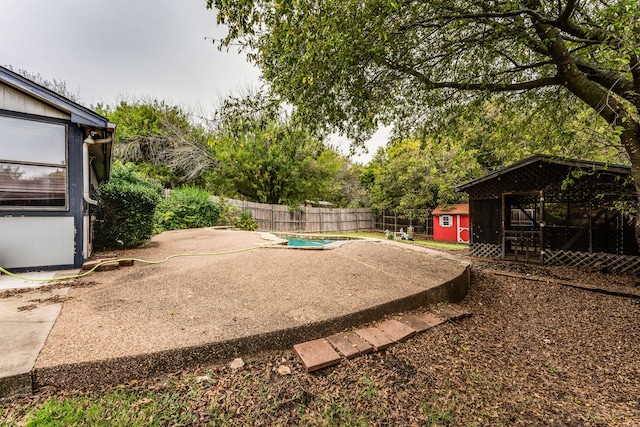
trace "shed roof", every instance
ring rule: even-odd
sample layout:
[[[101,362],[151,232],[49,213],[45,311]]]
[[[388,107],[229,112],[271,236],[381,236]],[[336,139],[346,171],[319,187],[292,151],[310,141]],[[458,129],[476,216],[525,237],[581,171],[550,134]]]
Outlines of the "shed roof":
[[[455,191],[464,191],[474,186],[497,178],[512,171],[537,162],[540,162],[583,169],[586,171],[606,171],[625,175],[629,174],[631,170],[630,166],[603,163],[584,160],[564,160],[541,154],[532,156],[521,161],[489,173],[481,177],[463,183],[455,187]]]
[[[433,210],[432,214],[435,215],[458,215],[456,214],[469,215],[469,204],[451,204],[449,205],[439,205]]]

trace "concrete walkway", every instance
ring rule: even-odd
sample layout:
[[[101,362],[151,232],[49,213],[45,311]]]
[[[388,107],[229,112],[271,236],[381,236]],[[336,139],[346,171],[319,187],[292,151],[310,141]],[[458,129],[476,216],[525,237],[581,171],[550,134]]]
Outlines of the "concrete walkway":
[[[47,305],[36,290],[22,296],[22,300],[42,300],[28,312],[49,314],[48,321],[39,323],[45,338],[58,310],[60,314],[43,346],[41,340],[32,344],[38,359],[25,359],[22,371],[32,366],[30,372],[34,387],[49,386],[71,389],[126,382],[133,379],[161,375],[174,371],[214,363],[261,351],[289,348],[295,344],[337,333],[403,311],[424,307],[444,301],[457,302],[465,296],[469,282],[468,264],[436,251],[391,241],[355,241],[326,249],[288,249],[284,247],[257,247],[269,242],[262,233],[206,229],[164,232],[155,237],[146,248],[116,253],[118,257],[159,261],[171,256],[167,262],[147,264],[136,261],[134,266],[96,273],[73,283],[70,290],[54,289],[66,299],[60,312],[59,302]],[[0,330],[13,329],[15,335],[26,334],[28,328],[3,317],[0,321]],[[19,300],[1,311],[22,317]],[[27,391],[24,384],[19,390],[14,386],[14,393]],[[3,347],[0,356],[4,359],[8,350]],[[3,342],[17,341],[9,336]]]
[[[77,273],[77,270],[73,270],[69,271],[45,271],[21,273],[18,275],[32,280],[24,280],[20,278],[16,278],[5,274],[0,274],[0,292],[8,290],[31,288],[35,288],[47,286],[48,280],[63,275],[71,275]]]
[[[32,392],[32,371],[38,355],[44,344],[62,308],[62,303],[70,288],[61,288],[42,291],[38,290],[26,293],[18,293],[12,296],[0,299],[0,399],[29,394]]]

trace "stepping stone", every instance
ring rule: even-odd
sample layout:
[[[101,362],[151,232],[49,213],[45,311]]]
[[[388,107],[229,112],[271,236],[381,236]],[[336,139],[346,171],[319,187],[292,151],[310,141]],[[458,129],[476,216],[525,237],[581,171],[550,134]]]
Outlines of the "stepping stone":
[[[416,330],[406,324],[394,319],[391,319],[377,324],[377,328],[381,330],[394,341],[399,343],[411,337],[416,334]]]
[[[132,259],[128,259],[124,260],[118,260],[118,265],[122,267],[133,266],[134,264],[134,260]]]
[[[369,327],[355,330],[355,333],[370,343],[373,347],[375,351],[379,351],[384,349],[394,344],[394,341],[381,330],[377,328],[373,327]]]
[[[373,351],[373,346],[368,342],[358,335],[352,332],[346,332],[333,335],[327,338],[330,344],[334,346],[342,355],[348,359],[351,359],[362,354],[365,354]]]
[[[406,316],[399,319],[400,321],[405,323],[411,327],[416,330],[417,333],[421,333],[429,329],[445,322],[446,321],[429,313],[422,313],[424,314],[412,315]]]
[[[84,262],[81,268],[83,270],[90,270],[103,262],[107,262],[107,263],[98,267],[95,271],[105,271],[117,269],[119,265],[117,258],[106,258],[102,259]]]
[[[465,310],[448,306],[440,308],[437,313],[439,317],[443,317],[447,321],[454,321],[462,319],[471,315],[471,313]]]
[[[292,347],[302,361],[307,372],[311,372],[320,369],[340,363],[341,357],[325,339],[318,339],[295,345]]]

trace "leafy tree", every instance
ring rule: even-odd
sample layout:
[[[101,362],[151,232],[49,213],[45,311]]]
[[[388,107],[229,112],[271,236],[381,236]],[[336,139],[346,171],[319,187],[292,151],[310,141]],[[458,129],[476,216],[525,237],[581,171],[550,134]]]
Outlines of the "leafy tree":
[[[598,117],[574,99],[564,99],[562,107],[551,101],[541,103],[537,100],[524,97],[513,98],[499,95],[480,99],[460,105],[452,105],[444,109],[431,120],[423,122],[415,121],[399,123],[395,131],[395,139],[409,138],[447,140],[452,145],[467,151],[474,151],[475,158],[483,169],[482,173],[518,161],[535,154],[546,154],[563,158],[578,158],[619,164],[627,161],[626,155],[615,141],[614,135]]]
[[[598,139],[608,134],[595,131],[585,133],[588,129],[602,123],[592,123],[594,116],[579,105],[566,107],[573,114],[559,115],[556,106],[547,104],[539,105],[531,100],[520,99],[512,100],[499,96],[451,106],[442,110],[435,120],[424,123],[408,122],[399,124],[391,141],[386,148],[380,150],[360,178],[369,191],[374,209],[392,209],[401,213],[421,208],[428,211],[437,205],[463,202],[466,195],[455,193],[454,187],[462,182],[479,176],[495,168],[518,161],[537,153],[583,158],[608,162],[620,162],[620,151],[606,139]]]
[[[264,203],[284,204],[296,206],[306,199],[315,199],[322,198],[328,193],[327,188],[340,165],[339,155],[323,145],[320,141],[294,125],[285,121],[278,121],[270,124],[262,130],[258,129],[243,135],[238,139],[222,135],[216,137],[213,148],[220,166],[207,177],[208,185],[219,193],[231,197],[239,197]]]
[[[640,26],[638,0],[607,0],[591,1],[567,0],[429,0],[310,1],[306,0],[208,0],[207,5],[218,9],[218,22],[229,26],[221,47],[237,40],[248,49],[250,59],[262,69],[263,76],[278,94],[297,107],[310,122],[336,128],[359,140],[371,133],[380,121],[387,122],[422,114],[425,109],[455,103],[467,103],[471,96],[510,92],[514,96],[537,96],[539,103],[551,99],[578,99],[599,115],[615,133],[618,142],[630,160],[640,203]]]
[[[372,208],[380,211],[388,209],[406,213],[420,209],[423,215],[427,215],[439,204],[460,203],[465,201],[466,194],[456,193],[454,187],[458,184],[479,175],[480,166],[475,159],[475,151],[466,151],[458,145],[454,145],[447,141],[440,141],[429,138],[422,141],[412,139],[396,140],[389,144],[387,148],[378,151],[362,176],[363,182],[370,193]]]
[[[115,144],[115,157],[121,161],[135,163],[141,172],[162,182],[165,187],[174,187],[180,184],[197,182],[217,165],[209,147],[209,135],[205,127],[192,122],[188,113],[181,108],[169,105],[161,100],[131,102],[121,101],[116,107],[99,106],[99,111],[118,125]]]
[[[362,184],[361,177],[365,169],[364,165],[352,162],[346,157],[340,156],[338,159],[339,164],[337,170],[330,181],[328,181],[322,200],[332,201],[337,207],[348,208],[369,208],[371,201],[368,192]]]
[[[277,102],[260,93],[242,98],[230,98],[225,101],[219,112],[217,129],[210,144],[219,167],[206,177],[211,191],[230,197],[238,197],[265,203],[282,204],[297,206],[307,199],[322,199],[334,197],[333,181],[343,162],[336,152],[323,144],[321,140],[308,131],[301,124],[282,112]]]
[[[155,232],[161,232],[167,230],[172,230],[193,228],[210,227],[217,225],[220,215],[220,206],[212,201],[209,193],[201,189],[194,187],[181,187],[171,192],[170,196],[162,200],[156,209],[155,216]]]

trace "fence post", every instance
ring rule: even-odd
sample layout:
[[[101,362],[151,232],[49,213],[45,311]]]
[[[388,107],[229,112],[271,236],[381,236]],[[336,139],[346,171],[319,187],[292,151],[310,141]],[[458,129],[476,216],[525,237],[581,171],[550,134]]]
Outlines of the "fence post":
[[[397,232],[397,212],[394,211],[394,233]]]

